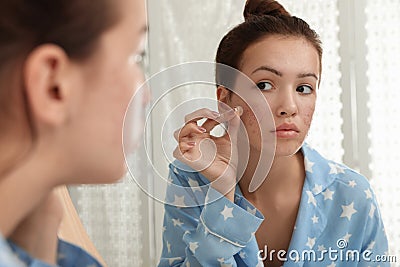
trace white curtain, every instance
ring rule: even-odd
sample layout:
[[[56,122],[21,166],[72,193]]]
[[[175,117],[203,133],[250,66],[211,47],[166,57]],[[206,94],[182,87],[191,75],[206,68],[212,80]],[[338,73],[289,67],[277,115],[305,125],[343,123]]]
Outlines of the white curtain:
[[[368,70],[366,74],[368,81],[367,89],[369,96],[368,108],[370,109],[368,122],[370,123],[371,130],[369,134],[371,144],[370,151],[371,159],[370,166],[374,178],[372,181],[379,198],[391,249],[390,255],[398,255],[397,261],[400,265],[400,199],[399,195],[400,189],[400,143],[399,139],[400,125],[400,92],[399,88],[400,78],[400,2],[396,0],[383,0],[379,1],[367,1],[366,11],[367,17],[366,27],[368,34],[366,42],[369,51],[366,56],[368,64]]]

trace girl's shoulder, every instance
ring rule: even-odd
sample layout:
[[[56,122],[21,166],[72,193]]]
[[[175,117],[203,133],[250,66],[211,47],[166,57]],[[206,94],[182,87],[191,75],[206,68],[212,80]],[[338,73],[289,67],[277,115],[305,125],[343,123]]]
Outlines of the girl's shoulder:
[[[310,187],[314,184],[313,191],[314,195],[320,193],[322,198],[326,201],[332,200],[336,202],[348,205],[353,202],[362,203],[365,209],[369,209],[370,205],[376,205],[376,198],[370,183],[366,177],[355,170],[342,163],[340,163],[327,159],[314,149],[307,145],[302,148],[304,153],[307,182]]]

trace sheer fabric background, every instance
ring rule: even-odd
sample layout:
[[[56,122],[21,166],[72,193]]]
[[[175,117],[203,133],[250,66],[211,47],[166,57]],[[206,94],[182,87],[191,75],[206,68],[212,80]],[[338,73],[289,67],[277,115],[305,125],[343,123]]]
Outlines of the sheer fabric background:
[[[282,4],[293,14],[306,20],[321,36],[324,50],[322,78],[314,121],[307,141],[330,159],[343,162],[369,177],[377,191],[391,245],[391,254],[397,254],[400,262],[400,214],[400,201],[396,194],[400,188],[399,182],[394,180],[400,175],[398,151],[400,144],[391,133],[400,129],[400,121],[395,117],[400,111],[398,103],[400,99],[395,86],[399,84],[400,41],[399,22],[400,3],[396,0],[371,1],[353,0],[280,0]],[[143,193],[129,177],[116,185],[70,188],[71,193],[84,224],[98,249],[110,266],[155,266],[161,251],[163,206]],[[219,41],[228,30],[242,21],[242,13],[245,1],[231,0],[148,0],[149,31],[147,75],[152,75],[172,65],[193,61],[213,61]],[[155,168],[166,177],[168,162],[161,148],[162,144],[154,137],[161,134],[160,126],[166,119],[162,116],[184,101],[197,97],[215,98],[215,90],[182,90],[165,98],[157,107],[160,112],[151,117],[153,143],[151,151],[140,151],[134,160],[138,170],[150,179],[146,157],[148,152]],[[169,128],[167,123],[166,130],[172,133],[175,129]],[[174,142],[173,137],[162,142]],[[369,54],[356,54],[364,51]],[[162,88],[150,88],[154,91]]]

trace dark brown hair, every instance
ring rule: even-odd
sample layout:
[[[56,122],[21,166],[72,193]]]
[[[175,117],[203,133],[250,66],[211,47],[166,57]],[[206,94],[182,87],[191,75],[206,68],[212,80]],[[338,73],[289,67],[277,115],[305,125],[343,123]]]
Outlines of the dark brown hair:
[[[42,44],[50,43],[60,46],[70,58],[78,60],[83,60],[89,57],[96,49],[97,41],[101,34],[116,23],[118,18],[116,8],[111,7],[115,2],[108,0],[17,0],[0,0],[0,76],[2,79],[0,85],[0,122],[8,107],[4,103],[15,88],[9,88],[11,83],[10,75],[16,71],[20,71],[25,58],[37,47]]]
[[[244,52],[251,45],[263,38],[273,35],[294,36],[304,38],[314,46],[318,53],[320,61],[320,72],[322,69],[322,50],[320,38],[316,32],[303,20],[297,17],[293,16],[283,8],[283,6],[276,1],[272,0],[248,0],[244,10],[244,15],[245,21],[234,28],[224,36],[219,45],[216,57],[216,62],[224,64],[236,69],[240,69],[240,66]],[[217,85],[222,79],[222,74],[217,72],[216,79]]]
[[[50,43],[60,46],[71,58],[82,59],[88,56],[94,51],[97,39],[104,31],[115,23],[117,19],[114,8],[112,8],[112,1],[108,0],[34,0],[0,0],[0,67],[3,67],[5,62],[9,60],[28,53],[33,49],[41,44]]]
[[[62,48],[71,59],[81,61],[89,58],[96,50],[99,39],[102,33],[116,24],[119,18],[116,1],[110,0],[0,0],[0,131],[0,139],[10,125],[21,124],[23,119],[27,120],[33,142],[35,138],[35,130],[29,112],[29,104],[27,100],[22,79],[23,64],[28,55],[37,47],[43,44],[55,44]],[[22,102],[23,106],[17,104],[15,101]],[[21,114],[26,114],[24,119]]]

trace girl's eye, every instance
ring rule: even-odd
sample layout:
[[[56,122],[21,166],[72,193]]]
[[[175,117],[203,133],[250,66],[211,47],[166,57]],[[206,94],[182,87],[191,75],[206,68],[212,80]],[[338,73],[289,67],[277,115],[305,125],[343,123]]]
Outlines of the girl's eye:
[[[262,82],[257,83],[257,87],[261,90],[266,91],[271,90],[273,87],[271,83],[266,81],[262,81]]]
[[[313,90],[311,86],[306,85],[302,85],[296,88],[297,93],[298,92],[304,94],[311,94]]]

